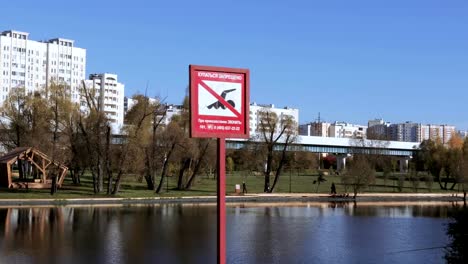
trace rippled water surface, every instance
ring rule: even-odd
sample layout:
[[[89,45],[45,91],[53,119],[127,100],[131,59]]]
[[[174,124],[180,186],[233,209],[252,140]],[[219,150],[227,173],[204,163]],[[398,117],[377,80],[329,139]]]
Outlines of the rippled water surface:
[[[230,205],[227,210],[227,263],[444,263],[444,248],[449,241],[445,231],[453,205],[441,203],[433,204],[357,204],[298,203],[290,204],[261,205],[257,204]],[[0,263],[193,263],[216,263],[216,207],[212,205],[153,205],[155,206],[70,207],[0,208]]]

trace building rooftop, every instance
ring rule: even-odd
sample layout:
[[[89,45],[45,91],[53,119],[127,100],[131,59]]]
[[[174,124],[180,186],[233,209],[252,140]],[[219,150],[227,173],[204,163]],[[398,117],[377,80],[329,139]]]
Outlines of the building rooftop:
[[[15,30],[8,30],[4,31],[0,34],[5,36],[6,36],[6,35],[15,33],[18,34],[24,35],[28,36],[29,34],[28,32],[24,32]]]

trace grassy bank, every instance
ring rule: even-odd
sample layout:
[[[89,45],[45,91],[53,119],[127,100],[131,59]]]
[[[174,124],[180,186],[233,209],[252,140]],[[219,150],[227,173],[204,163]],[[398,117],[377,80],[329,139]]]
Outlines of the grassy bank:
[[[147,190],[145,181],[138,181],[137,176],[127,175],[123,181],[121,191],[116,197],[130,198],[137,197],[152,197],[156,196],[165,197],[203,196],[216,194],[216,179],[212,176],[205,175],[199,176],[195,184],[191,190],[181,191],[175,190],[177,182],[176,177],[167,177],[168,181],[164,185],[162,193],[156,195],[153,191]],[[336,175],[330,176],[324,176],[326,181],[319,184],[313,182],[318,180],[318,174],[314,173],[302,173],[286,171],[281,176],[275,189],[275,193],[329,193],[331,184],[334,182],[338,193],[344,193],[345,189],[341,182],[341,177]],[[0,191],[0,199],[30,199],[51,198],[60,199],[93,197],[91,198],[105,197],[109,197],[104,194],[96,195],[93,192],[91,177],[87,175],[83,177],[80,185],[74,185],[70,178],[66,178],[63,187],[52,197],[49,190],[12,190],[4,189]],[[263,193],[263,188],[264,180],[263,176],[256,176],[246,172],[236,172],[227,175],[226,180],[226,188],[228,193],[234,193],[236,184],[241,184],[245,181],[249,193]],[[379,173],[376,180],[365,192],[394,193],[400,193],[398,186],[398,182],[397,177],[385,180]],[[445,191],[440,189],[439,184],[435,182],[430,186],[427,186],[425,182],[421,181],[417,184],[408,180],[404,180],[401,190],[403,193],[426,192],[432,192],[436,193]],[[418,185],[417,191],[415,185]],[[155,182],[159,182],[158,178]]]

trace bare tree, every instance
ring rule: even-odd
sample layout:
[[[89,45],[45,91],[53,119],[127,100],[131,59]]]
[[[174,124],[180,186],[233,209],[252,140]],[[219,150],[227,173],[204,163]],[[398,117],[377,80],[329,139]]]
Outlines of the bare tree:
[[[69,168],[73,183],[80,184],[80,176],[84,173],[84,168],[79,165],[81,160],[80,156],[85,155],[85,153],[78,150],[82,149],[82,141],[79,141],[78,134],[79,105],[74,103],[70,103],[70,99],[69,86],[62,84],[52,83],[46,91],[47,100],[48,106],[51,112],[51,128],[50,128],[52,147],[50,154],[53,161],[58,161],[67,165]]]
[[[118,163],[125,167],[124,171],[132,172],[136,172],[142,177],[139,179],[145,179],[148,190],[155,190],[156,185],[155,180],[156,171],[160,163],[162,148],[160,137],[164,131],[162,122],[165,118],[166,108],[164,104],[162,104],[160,98],[152,101],[146,95],[136,95],[132,97],[137,103],[129,110],[125,118],[127,126],[124,131],[127,136],[127,140],[122,146],[120,153],[120,158],[126,158]]]
[[[52,143],[50,127],[52,115],[43,91],[37,91],[33,93],[26,93],[25,88],[19,87],[11,90],[9,96],[4,102],[1,108],[3,115],[0,119],[0,128],[2,132],[0,136],[2,142],[5,147],[10,150],[16,147],[25,146],[35,147],[50,155]],[[30,164],[22,161],[18,161],[19,176],[22,180],[31,170]]]
[[[288,148],[296,139],[297,127],[296,123],[291,116],[285,115],[280,117],[275,113],[266,108],[258,112],[259,119],[258,132],[259,132],[258,139],[262,141],[264,145],[266,153],[266,162],[264,174],[265,179],[264,184],[264,192],[273,192],[281,174],[281,172],[286,161],[286,153]],[[278,147],[280,152],[281,153],[275,168],[273,168],[274,158],[274,153],[277,149]],[[273,185],[270,185],[270,175],[272,171],[275,171],[275,175]]]
[[[183,132],[178,125],[174,123],[170,123],[164,131],[161,136],[161,146],[164,153],[164,158],[162,168],[160,181],[155,193],[160,193],[161,190],[164,183],[164,180],[167,174],[169,163],[174,153],[176,148],[180,145],[183,140]]]
[[[343,175],[342,180],[346,187],[351,187],[353,191],[353,198],[355,199],[358,193],[359,192],[368,187],[369,184],[375,181],[375,171],[368,159],[366,155],[355,154],[351,163],[349,164],[348,168]]]
[[[99,193],[103,191],[104,183],[104,176],[106,153],[105,138],[109,126],[109,122],[103,110],[103,105],[97,101],[97,89],[92,88],[88,89],[88,88],[83,80],[82,86],[83,96],[86,102],[87,109],[82,112],[78,122],[80,130],[83,136],[88,155],[87,164],[91,171],[93,178],[93,187],[94,193]]]
[[[8,148],[9,150],[23,145],[26,140],[27,133],[29,132],[29,124],[28,126],[27,121],[23,116],[22,112],[26,107],[26,97],[24,88],[15,88],[10,90],[8,97],[4,101],[1,108],[2,116],[0,120],[0,124],[2,133],[0,133],[2,144]]]
[[[458,183],[462,191],[464,196],[464,200],[466,201],[466,196],[468,189],[468,154],[461,159],[459,161],[458,172],[457,170],[456,177],[456,183]]]
[[[209,152],[214,150],[214,144],[212,144],[212,139],[199,138],[189,139],[190,156],[188,159],[190,173],[188,176],[187,182],[183,189],[187,190],[192,188],[195,183],[195,180],[197,176],[201,171],[205,160]]]

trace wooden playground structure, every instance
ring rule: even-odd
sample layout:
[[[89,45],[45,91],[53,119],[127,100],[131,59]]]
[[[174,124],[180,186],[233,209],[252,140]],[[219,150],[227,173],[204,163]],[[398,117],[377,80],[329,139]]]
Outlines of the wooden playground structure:
[[[60,188],[68,171],[68,168],[62,164],[51,160],[47,155],[32,147],[19,147],[14,149],[2,157],[0,157],[0,187],[7,188],[33,188],[38,189],[47,188],[51,188],[53,177],[56,176],[56,186]],[[18,173],[13,172],[13,167],[15,164],[18,168]]]

